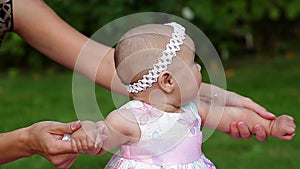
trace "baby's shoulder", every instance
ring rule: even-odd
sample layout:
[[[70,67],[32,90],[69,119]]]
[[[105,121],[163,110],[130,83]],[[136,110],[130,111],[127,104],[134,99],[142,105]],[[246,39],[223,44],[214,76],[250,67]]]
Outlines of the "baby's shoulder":
[[[106,121],[107,120],[114,122],[122,122],[126,123],[130,122],[130,123],[134,121],[134,117],[130,110],[126,109],[116,109],[109,113],[110,114],[106,117]]]
[[[140,132],[138,123],[137,123],[135,118],[129,110],[125,109],[118,109],[113,111],[106,117],[105,121],[108,126],[113,129],[117,131],[121,134],[123,134],[127,136],[135,137],[140,136]]]

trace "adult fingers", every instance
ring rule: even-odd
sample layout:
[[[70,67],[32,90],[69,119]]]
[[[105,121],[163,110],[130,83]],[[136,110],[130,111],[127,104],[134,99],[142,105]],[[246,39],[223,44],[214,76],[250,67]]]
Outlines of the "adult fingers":
[[[75,131],[79,129],[81,126],[80,121],[74,121],[76,122],[64,123],[58,123],[58,122],[54,124],[53,125],[51,129],[52,133],[55,134],[71,134]]]
[[[274,119],[275,117],[272,113],[268,112],[264,107],[256,103],[249,98],[242,96],[234,92],[229,92],[229,90],[227,96],[226,101],[226,105],[229,106],[245,108],[251,110],[255,112],[264,118],[269,119]]]
[[[237,126],[239,131],[242,138],[247,139],[251,138],[252,134],[249,129],[247,125],[243,122],[239,122]]]
[[[240,138],[240,136],[241,138],[240,133],[237,127],[237,122],[232,122],[230,126],[230,132],[228,134],[233,138]]]
[[[241,103],[242,105],[242,107],[246,108],[255,112],[261,116],[261,117],[272,120],[273,119],[276,117],[275,115],[267,111],[265,108],[251,100],[252,99],[246,98],[244,98]]]
[[[257,124],[254,128],[254,132],[255,136],[257,139],[258,140],[262,142],[266,141],[267,139],[267,134],[264,128],[259,124]]]

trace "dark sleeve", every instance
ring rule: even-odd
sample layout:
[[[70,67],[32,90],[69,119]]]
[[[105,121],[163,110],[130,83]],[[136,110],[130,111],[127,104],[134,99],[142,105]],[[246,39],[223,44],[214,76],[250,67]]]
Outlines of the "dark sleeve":
[[[12,0],[0,0],[0,45],[5,35],[8,31],[12,31],[13,29],[13,17],[12,4]]]

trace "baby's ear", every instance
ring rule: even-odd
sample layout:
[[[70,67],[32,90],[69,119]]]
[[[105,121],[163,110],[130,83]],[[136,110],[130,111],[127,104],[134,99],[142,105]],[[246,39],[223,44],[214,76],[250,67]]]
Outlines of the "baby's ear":
[[[158,78],[158,84],[159,86],[163,91],[167,93],[171,93],[174,90],[175,86],[175,80],[171,74],[170,72],[166,71],[165,71],[161,73]]]

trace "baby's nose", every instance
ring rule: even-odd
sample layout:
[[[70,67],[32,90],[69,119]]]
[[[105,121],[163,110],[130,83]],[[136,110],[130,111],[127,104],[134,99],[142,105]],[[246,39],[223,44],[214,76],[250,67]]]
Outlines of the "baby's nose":
[[[201,67],[198,63],[197,65],[197,68],[200,73],[201,71]]]

